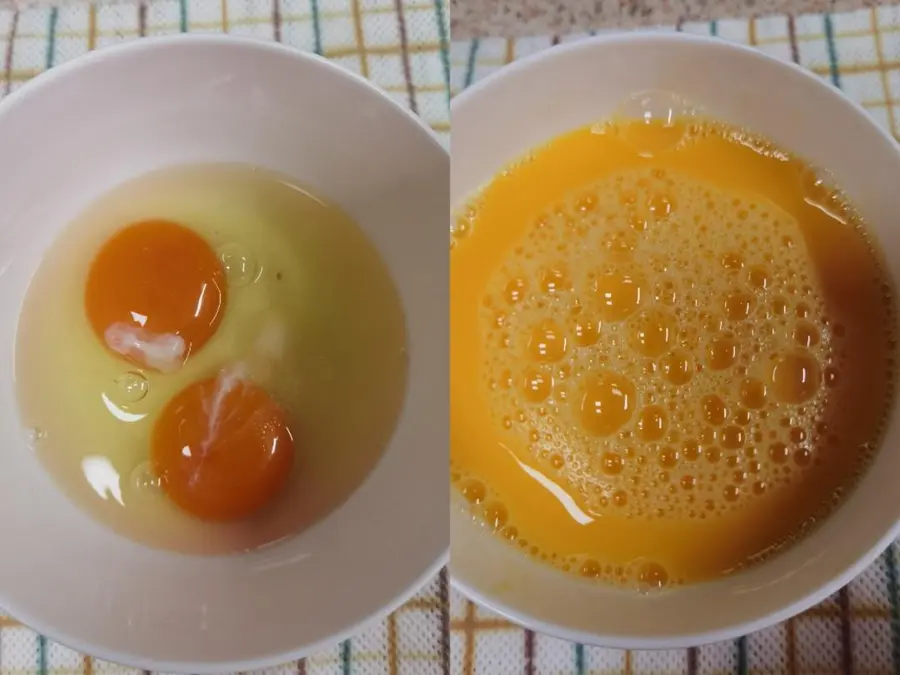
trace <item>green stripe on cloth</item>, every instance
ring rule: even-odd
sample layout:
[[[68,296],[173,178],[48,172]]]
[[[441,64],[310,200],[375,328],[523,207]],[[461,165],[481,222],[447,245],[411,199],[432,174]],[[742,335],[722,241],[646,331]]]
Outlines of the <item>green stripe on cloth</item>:
[[[476,62],[479,44],[479,40],[476,39],[471,41],[467,64],[464,82],[464,87],[469,87],[472,83],[474,78]]]
[[[449,56],[449,39],[446,27],[446,18],[442,0],[434,0],[436,15],[437,27],[439,35],[441,47],[441,58],[447,92],[447,101],[449,106],[451,94],[450,91],[451,72]]]
[[[585,664],[584,645],[577,643],[574,646],[575,663],[576,675],[585,675]]]
[[[47,675],[47,651],[46,638],[42,635],[38,635],[38,673],[41,675]]]
[[[736,640],[737,659],[737,675],[747,675],[748,673],[747,646],[746,648],[746,637],[741,637]]]
[[[341,643],[341,657],[342,675],[351,675],[351,670],[352,659],[351,656],[351,641],[349,639]]]
[[[314,38],[314,49],[316,54],[323,55],[321,23],[321,20],[318,0],[310,0],[312,23]]]
[[[714,36],[718,36],[718,22],[716,21],[712,21],[709,26],[710,34],[710,35]]]
[[[826,40],[831,80],[835,87],[841,87],[840,73],[835,42],[834,30],[832,18],[830,14],[827,13],[823,15],[824,32]]]
[[[184,33],[188,32],[188,21],[187,0],[180,0],[179,3],[180,32]]]
[[[894,673],[900,674],[900,596],[898,596],[898,573],[893,544],[887,548],[883,556],[886,571],[888,596],[890,603],[891,631],[891,641],[893,668]]]
[[[50,12],[48,22],[48,31],[45,61],[46,70],[52,68],[55,60],[56,38],[56,32],[58,20],[58,8],[54,7]]]

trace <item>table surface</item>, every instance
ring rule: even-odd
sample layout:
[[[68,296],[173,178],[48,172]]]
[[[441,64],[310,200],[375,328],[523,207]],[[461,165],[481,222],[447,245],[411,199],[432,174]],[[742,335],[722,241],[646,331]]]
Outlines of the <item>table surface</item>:
[[[585,32],[605,27],[628,28],[643,26],[674,25],[679,22],[701,20],[731,19],[778,14],[798,14],[848,11],[887,3],[882,0],[451,0],[451,30],[454,39],[469,39],[475,37],[494,36],[507,37],[556,34],[563,35],[575,32]]]

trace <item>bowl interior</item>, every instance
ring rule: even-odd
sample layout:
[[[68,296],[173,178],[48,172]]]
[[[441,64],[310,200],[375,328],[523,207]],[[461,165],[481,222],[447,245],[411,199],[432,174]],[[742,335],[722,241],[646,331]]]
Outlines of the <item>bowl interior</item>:
[[[510,67],[471,88],[453,101],[453,159],[451,171],[451,204],[457,206],[508,163],[532,147],[563,132],[598,121],[612,113],[628,95],[649,90],[672,91],[698,105],[710,116],[765,134],[781,146],[830,171],[859,208],[885,252],[893,279],[900,273],[900,230],[896,226],[896,185],[900,184],[900,156],[892,140],[861,110],[815,76],[747,49],[720,41],[673,34],[641,33],[577,43],[554,49]],[[587,584],[530,560],[474,525],[460,506],[451,511],[451,571],[455,585],[470,596],[535,629],[582,642],[628,648],[681,647],[740,635],[779,621],[824,598],[872,561],[893,536],[900,513],[900,499],[891,484],[900,466],[900,421],[895,413],[875,464],[846,503],[809,537],[763,565],[724,580],[682,588],[646,597]]]
[[[13,615],[63,643],[100,656],[153,669],[207,672],[247,668],[295,657],[341,636],[374,613],[395,606],[436,571],[447,553],[447,387],[435,386],[447,378],[447,234],[449,162],[446,152],[420,122],[363,81],[320,59],[272,45],[211,36],[142,41],[100,52],[52,71],[5,101],[0,110],[0,201],[4,208],[0,231],[0,317],[0,351],[9,355],[0,362],[0,535],[7,553],[0,562],[0,604]],[[285,173],[315,193],[343,207],[370,236],[389,265],[405,307],[410,346],[410,368],[406,404],[391,445],[372,474],[342,507],[299,537],[247,555],[200,558],[149,550],[115,535],[91,521],[62,496],[30,452],[17,418],[12,361],[17,316],[27,284],[48,244],[82,207],[115,184],[169,164],[216,161],[249,163]]]

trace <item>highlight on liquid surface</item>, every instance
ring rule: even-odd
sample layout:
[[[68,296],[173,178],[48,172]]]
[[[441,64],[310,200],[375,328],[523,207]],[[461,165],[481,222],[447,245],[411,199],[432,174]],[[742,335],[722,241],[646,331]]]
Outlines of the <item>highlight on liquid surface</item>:
[[[92,204],[67,227],[46,254],[26,295],[17,335],[16,372],[21,416],[41,460],[58,484],[79,506],[123,535],[152,546],[194,553],[244,551],[295,534],[330,512],[350,495],[373,467],[392,434],[405,392],[406,369],[405,322],[397,291],[376,250],[349,217],[277,175],[242,165],[200,165],[161,170],[117,187]]]
[[[759,561],[800,537],[838,505],[876,451],[894,393],[895,300],[879,254],[851,206],[812,167],[749,132],[696,116],[658,121],[620,120],[562,135],[503,172],[457,214],[451,252],[451,477],[476,519],[530,555],[583,577],[644,589],[711,579]]]

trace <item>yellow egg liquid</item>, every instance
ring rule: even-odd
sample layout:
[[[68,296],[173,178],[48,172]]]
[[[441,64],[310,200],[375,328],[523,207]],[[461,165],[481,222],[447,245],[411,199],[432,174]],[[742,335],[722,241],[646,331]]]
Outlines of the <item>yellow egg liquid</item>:
[[[191,553],[221,553],[251,549],[293,535],[329,514],[361,484],[378,460],[392,434],[404,398],[407,367],[405,321],[399,297],[384,262],[362,231],[345,213],[307,193],[284,177],[244,165],[183,166],[152,173],[117,187],[91,205],[64,230],[45,255],[25,298],[16,344],[16,372],[21,418],[32,431],[36,453],[56,482],[74,502],[99,521],[127,537],[151,546]],[[287,487],[264,508],[243,521],[208,523],[183,513],[166,496],[148,461],[152,426],[169,400],[187,386],[238,365],[287,412],[296,454]],[[93,258],[113,232],[130,224],[150,219],[170,220],[194,230],[212,246],[226,270],[229,298],[214,336],[176,372],[164,373],[138,368],[104,347],[85,317],[85,281]]]
[[[765,140],[726,125],[688,118],[666,125],[623,120],[561,136],[501,173],[456,216],[451,253],[451,476],[476,519],[530,555],[584,577],[627,587],[655,588],[716,578],[765,558],[808,531],[840,502],[876,451],[893,396],[895,320],[892,291],[879,255],[850,206],[810,168]]]

